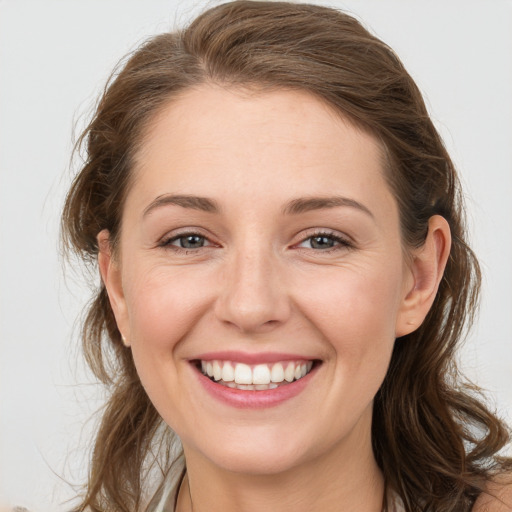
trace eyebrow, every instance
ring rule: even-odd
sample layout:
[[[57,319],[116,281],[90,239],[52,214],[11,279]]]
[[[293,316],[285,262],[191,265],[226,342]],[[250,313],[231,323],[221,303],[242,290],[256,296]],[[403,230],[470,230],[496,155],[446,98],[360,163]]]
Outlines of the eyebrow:
[[[144,209],[143,218],[156,209],[168,205],[176,205],[185,208],[193,209],[212,213],[216,213],[220,210],[217,204],[214,200],[208,198],[188,195],[177,195],[165,194],[158,197],[154,200]]]
[[[283,214],[294,215],[316,210],[340,207],[349,207],[357,209],[373,218],[375,217],[370,210],[364,205],[353,199],[340,196],[330,196],[328,197],[312,197],[300,198],[290,201],[283,210]]]
[[[353,207],[374,218],[373,214],[367,207],[355,200],[340,196],[330,196],[328,197],[308,197],[295,199],[286,204],[283,210],[283,214],[288,215],[296,215],[315,210],[339,207]],[[215,200],[204,197],[188,195],[177,195],[165,194],[158,197],[149,204],[145,209],[142,216],[145,217],[155,209],[169,205],[174,205],[186,208],[212,213],[218,213],[220,209]]]

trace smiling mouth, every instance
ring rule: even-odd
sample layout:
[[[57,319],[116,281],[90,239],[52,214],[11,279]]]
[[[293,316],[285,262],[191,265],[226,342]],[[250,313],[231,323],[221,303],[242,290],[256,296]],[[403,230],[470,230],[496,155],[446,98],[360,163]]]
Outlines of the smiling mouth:
[[[317,362],[310,360],[285,361],[272,363],[267,363],[252,365],[238,362],[218,360],[201,360],[195,362],[199,371],[204,375],[217,384],[235,389],[244,390],[259,391],[275,389],[281,386],[287,385],[304,377],[310,372]]]

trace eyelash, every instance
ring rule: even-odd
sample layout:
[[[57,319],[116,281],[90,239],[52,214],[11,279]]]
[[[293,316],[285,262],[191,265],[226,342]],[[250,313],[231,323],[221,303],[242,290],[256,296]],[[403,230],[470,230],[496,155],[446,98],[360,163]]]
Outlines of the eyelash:
[[[326,238],[332,240],[334,244],[332,247],[321,249],[314,249],[313,247],[305,248],[308,249],[314,250],[317,252],[327,253],[333,251],[344,249],[350,249],[355,248],[353,244],[350,240],[331,231],[326,231],[325,230],[311,233],[298,244],[295,245],[300,247],[303,244],[308,241],[312,241],[313,239]]]
[[[332,231],[321,230],[313,232],[292,247],[302,250],[312,250],[316,252],[328,253],[342,249],[353,249],[354,245],[350,240]],[[165,249],[170,249],[178,253],[188,254],[197,252],[200,249],[215,246],[215,244],[202,234],[194,231],[182,233],[162,240],[159,246]],[[331,247],[314,249],[314,247],[301,247],[305,242],[323,238],[331,240],[333,244]],[[173,243],[190,237],[196,237],[202,239],[203,245],[196,247],[188,248],[173,244]]]
[[[158,246],[162,247],[166,249],[168,248],[178,253],[186,253],[194,252],[205,247],[215,246],[216,245],[209,241],[207,237],[200,233],[191,231],[192,232],[185,232],[168,238],[164,238]],[[199,247],[193,248],[189,248],[181,247],[177,245],[173,245],[173,243],[191,237],[196,237],[202,239],[203,243],[207,242],[207,245],[202,245]]]

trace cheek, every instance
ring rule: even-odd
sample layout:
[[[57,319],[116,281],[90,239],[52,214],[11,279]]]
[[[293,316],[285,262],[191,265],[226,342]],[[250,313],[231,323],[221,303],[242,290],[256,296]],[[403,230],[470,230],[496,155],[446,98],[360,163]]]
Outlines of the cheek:
[[[365,271],[361,272],[335,268],[330,277],[322,279],[311,279],[308,285],[308,293],[302,293],[301,308],[308,320],[321,334],[331,354],[333,378],[339,390],[354,385],[354,400],[367,402],[373,398],[386,374],[395,340],[395,325],[400,303],[401,273],[390,269],[389,273]]]
[[[212,288],[208,286],[209,277],[204,271],[191,272],[184,269],[170,269],[166,266],[139,271],[136,277],[128,280],[129,286],[126,291],[126,296],[131,335],[133,344],[143,343],[145,349],[151,348],[152,355],[169,357],[169,351],[194,329],[195,324],[207,308],[210,302],[207,290]]]
[[[304,314],[323,331],[328,334],[330,339],[349,337],[358,340],[357,344],[372,341],[365,338],[365,333],[380,333],[379,337],[394,338],[394,327],[400,304],[401,296],[401,275],[399,271],[389,268],[387,273],[368,269],[361,271],[354,269],[333,269],[322,277],[314,276],[304,283],[304,290],[296,294],[300,299]]]
[[[184,430],[179,426],[184,424],[183,412],[191,400],[186,391],[176,393],[173,391],[180,388],[183,367],[182,362],[183,352],[180,347],[188,345],[184,341],[193,335],[198,323],[208,309],[211,301],[205,290],[208,277],[204,273],[188,272],[183,269],[171,269],[161,266],[157,268],[139,269],[137,276],[132,275],[125,294],[127,302],[131,337],[131,348],[138,375],[150,399],[166,421],[178,431]]]

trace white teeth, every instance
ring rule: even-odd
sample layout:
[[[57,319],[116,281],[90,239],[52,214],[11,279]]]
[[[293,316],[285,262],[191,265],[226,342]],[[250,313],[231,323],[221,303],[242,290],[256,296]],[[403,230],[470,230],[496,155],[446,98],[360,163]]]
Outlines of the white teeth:
[[[242,363],[233,363],[229,361],[211,360],[213,361],[201,361],[201,369],[203,373],[223,385],[233,388],[248,390],[258,390],[275,389],[280,384],[284,382],[289,383],[304,377],[312,369],[313,361],[301,362],[295,361],[260,364],[252,366]]]
[[[294,380],[295,376],[295,367],[294,363],[290,362],[284,371],[284,378],[287,382],[291,382]]]
[[[253,369],[253,373],[252,380],[253,384],[261,385],[265,385],[270,383],[271,377],[269,367],[265,364],[258,364]]]
[[[248,385],[253,383],[252,370],[248,365],[241,363],[237,363],[235,367],[234,379],[237,384],[246,384]]]
[[[230,382],[234,381],[234,369],[231,363],[229,362],[224,362],[224,364],[222,370],[222,380],[226,382]]]
[[[216,360],[214,361],[213,362],[213,376],[216,381],[219,381],[222,377],[222,369],[219,363],[220,362]]]
[[[243,390],[255,390],[255,386],[251,384],[238,384],[237,383],[236,388]]]
[[[284,378],[284,372],[283,365],[280,363],[276,363],[272,365],[271,374],[271,382],[276,383],[278,383],[283,382]]]
[[[235,389],[248,390],[260,390],[258,391],[265,390],[274,389],[278,387],[278,385],[274,383],[270,383],[265,385],[251,385],[237,384],[234,382],[229,382],[227,383],[221,383],[221,385],[223,385],[227,387]]]

